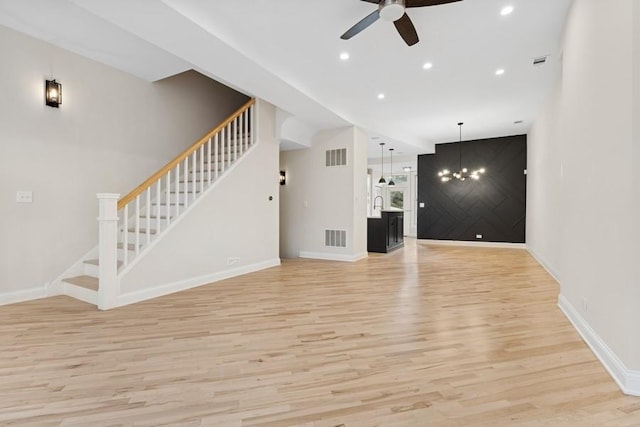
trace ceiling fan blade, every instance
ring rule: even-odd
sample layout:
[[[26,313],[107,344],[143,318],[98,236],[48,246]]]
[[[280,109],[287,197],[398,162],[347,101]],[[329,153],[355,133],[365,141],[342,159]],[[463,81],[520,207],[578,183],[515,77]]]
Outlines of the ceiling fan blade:
[[[361,0],[363,1],[371,3],[378,4],[380,3],[380,0]]]
[[[401,18],[394,22],[395,27],[408,46],[412,46],[417,43],[418,43],[419,39],[415,28],[409,16],[405,13]]]
[[[408,8],[421,7],[432,6],[451,3],[457,2],[463,0],[406,0],[405,7]]]
[[[376,10],[364,18],[344,33],[341,37],[341,39],[348,40],[362,31],[378,20],[380,16],[379,10],[377,8]]]

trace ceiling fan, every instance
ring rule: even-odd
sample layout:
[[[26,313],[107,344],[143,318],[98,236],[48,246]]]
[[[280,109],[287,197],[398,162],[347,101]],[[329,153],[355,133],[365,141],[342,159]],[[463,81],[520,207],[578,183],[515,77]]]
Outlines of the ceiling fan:
[[[344,33],[340,39],[348,40],[362,31],[371,25],[379,19],[390,22],[393,22],[397,30],[406,43],[411,46],[418,43],[419,39],[413,23],[405,11],[406,8],[410,8],[432,6],[456,2],[461,0],[360,0],[370,3],[378,4],[378,9],[373,12],[364,18]]]

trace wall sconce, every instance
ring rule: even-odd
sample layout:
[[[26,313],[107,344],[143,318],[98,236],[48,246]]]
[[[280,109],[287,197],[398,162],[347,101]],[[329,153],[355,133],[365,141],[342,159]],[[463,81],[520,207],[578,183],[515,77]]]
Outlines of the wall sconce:
[[[280,185],[285,185],[286,183],[286,172],[284,171],[280,171]]]
[[[45,97],[46,105],[51,107],[58,108],[60,104],[62,104],[62,85],[55,80],[45,80]]]

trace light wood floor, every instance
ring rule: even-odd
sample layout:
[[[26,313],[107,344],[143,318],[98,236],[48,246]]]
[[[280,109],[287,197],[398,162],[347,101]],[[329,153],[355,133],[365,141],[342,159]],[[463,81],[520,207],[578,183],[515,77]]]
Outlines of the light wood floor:
[[[556,306],[558,286],[524,250],[426,246],[410,241],[407,248],[388,255],[371,255],[369,259],[354,264],[306,260],[286,261],[276,268],[108,312],[100,312],[86,304],[64,297],[0,307],[0,425],[7,426],[245,426],[624,426],[640,425],[640,399],[623,395]]]

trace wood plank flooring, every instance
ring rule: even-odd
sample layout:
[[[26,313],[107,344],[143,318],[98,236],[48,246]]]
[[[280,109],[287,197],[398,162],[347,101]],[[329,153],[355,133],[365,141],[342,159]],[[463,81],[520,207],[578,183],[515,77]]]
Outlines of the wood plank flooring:
[[[352,263],[292,259],[275,268],[107,312],[96,311],[92,306],[63,297],[0,307],[0,426],[268,426],[272,427],[401,426],[640,426],[640,399],[623,395],[556,306],[558,286],[525,250],[429,246],[409,241],[405,248],[387,255],[372,254],[368,260]]]

